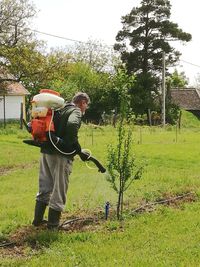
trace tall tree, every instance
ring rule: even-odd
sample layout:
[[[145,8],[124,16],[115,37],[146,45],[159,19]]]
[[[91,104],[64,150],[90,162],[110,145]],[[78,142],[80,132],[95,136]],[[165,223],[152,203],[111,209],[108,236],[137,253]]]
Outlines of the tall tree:
[[[166,0],[142,0],[140,7],[134,7],[131,12],[122,18],[123,29],[119,31],[116,37],[117,42],[114,47],[114,49],[120,52],[122,61],[125,65],[129,73],[137,74],[135,86],[131,89],[132,99],[132,105],[135,109],[134,111],[138,113],[147,113],[147,110],[154,108],[154,98],[158,93],[159,86],[162,67],[162,53],[165,52],[166,58],[166,66],[173,66],[174,63],[178,61],[180,54],[172,45],[172,41],[180,41],[187,42],[191,40],[191,34],[187,33],[180,29],[176,23],[170,21],[171,9],[170,1]]]
[[[176,23],[170,21],[171,9],[170,1],[166,0],[141,0],[141,6],[133,8],[130,14],[122,17],[123,30],[119,31],[116,37],[117,43],[114,48],[121,52],[122,61],[125,63],[129,72],[145,73],[149,72],[154,73],[160,73],[162,66],[162,53],[165,52],[166,58],[166,65],[171,66],[177,61],[181,53],[177,51],[171,45],[171,41],[180,41],[187,42],[191,40],[191,34],[187,33],[180,29]],[[128,39],[129,43],[126,43]]]
[[[34,5],[27,0],[1,0],[0,3],[0,46],[7,46],[11,47],[16,45],[17,44],[21,41],[26,41],[24,40],[30,39],[31,33],[28,27],[29,27],[30,19],[34,17],[36,13],[36,11]]]
[[[24,43],[31,42],[32,34],[29,28],[29,24],[31,20],[36,14],[35,7],[27,0],[1,0],[0,3],[0,62],[1,72],[6,73],[10,73],[8,68],[11,64],[9,55],[13,54],[14,50],[18,47],[24,47]],[[0,79],[0,83],[10,80],[15,80],[15,77],[6,75],[2,75]],[[16,59],[17,54],[14,54]]]

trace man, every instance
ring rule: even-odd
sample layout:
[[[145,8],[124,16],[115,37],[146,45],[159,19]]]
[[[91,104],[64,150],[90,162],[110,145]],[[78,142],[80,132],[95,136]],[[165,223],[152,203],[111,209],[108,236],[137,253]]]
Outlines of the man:
[[[72,168],[73,157],[78,153],[83,161],[88,160],[88,155],[81,152],[81,147],[78,141],[78,132],[81,125],[81,117],[85,112],[90,102],[89,96],[86,93],[80,92],[73,97],[72,102],[67,104],[60,112],[55,114],[54,120],[55,128],[55,133],[50,133],[50,141],[47,146],[41,147],[41,154],[39,177],[39,191],[36,197],[35,213],[34,216],[33,225],[36,226],[43,224],[43,218],[47,204],[49,206],[47,226],[50,229],[58,229],[61,213],[64,209],[69,180],[69,176],[71,172]]]

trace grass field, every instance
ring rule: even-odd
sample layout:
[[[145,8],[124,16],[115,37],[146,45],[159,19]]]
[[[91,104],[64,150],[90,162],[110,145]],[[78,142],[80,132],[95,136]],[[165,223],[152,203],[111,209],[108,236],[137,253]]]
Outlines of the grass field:
[[[75,158],[73,172],[70,178],[70,185],[67,198],[67,205],[62,217],[62,222],[74,218],[83,219],[68,225],[67,229],[57,232],[50,232],[45,229],[31,227],[38,182],[38,165],[40,154],[38,148],[23,144],[22,140],[30,137],[25,131],[19,130],[14,125],[8,125],[6,130],[0,127],[0,245],[6,242],[14,242],[9,246],[0,248],[0,266],[156,266],[200,266],[200,147],[200,122],[194,117],[188,113],[184,112],[182,121],[183,127],[179,132],[176,127],[168,126],[164,129],[157,127],[133,127],[134,136],[133,149],[138,160],[144,162],[146,166],[142,179],[135,181],[125,195],[125,212],[123,221],[117,221],[114,213],[116,206],[117,196],[106,179],[106,174],[98,173],[95,168],[89,169],[79,158]],[[103,127],[95,127],[91,125],[81,127],[80,138],[82,147],[89,148],[95,156],[106,166],[107,145],[116,141],[116,130],[109,126]],[[104,206],[107,200],[111,203],[110,218],[106,221],[104,217]],[[136,209],[141,207],[140,212],[136,212]]]

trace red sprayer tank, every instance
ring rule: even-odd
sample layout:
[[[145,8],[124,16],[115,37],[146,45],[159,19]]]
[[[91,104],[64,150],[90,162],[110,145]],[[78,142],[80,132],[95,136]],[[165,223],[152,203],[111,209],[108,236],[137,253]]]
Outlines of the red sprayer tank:
[[[47,133],[50,131],[55,131],[54,126],[52,115],[52,110],[54,110],[60,108],[64,105],[64,100],[60,95],[59,93],[53,90],[47,89],[41,89],[39,93],[33,97],[32,104],[32,110],[31,117],[32,115],[31,126],[32,129],[31,132],[34,140],[39,142],[43,142],[47,141]]]

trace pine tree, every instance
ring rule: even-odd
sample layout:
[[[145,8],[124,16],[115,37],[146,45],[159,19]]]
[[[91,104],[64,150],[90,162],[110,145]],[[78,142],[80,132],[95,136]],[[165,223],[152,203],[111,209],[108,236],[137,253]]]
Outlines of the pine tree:
[[[129,74],[136,74],[136,81],[130,92],[132,96],[131,107],[136,114],[148,114],[148,109],[154,110],[156,108],[154,99],[158,94],[158,89],[160,88],[162,67],[162,55],[165,51],[166,59],[166,66],[171,67],[177,62],[180,56],[180,52],[175,49],[172,45],[172,41],[179,41],[186,42],[190,41],[192,37],[191,34],[187,33],[180,29],[176,23],[170,21],[171,9],[170,1],[166,0],[142,0],[140,7],[134,7],[128,15],[122,17],[122,22],[123,26],[122,30],[118,32],[114,49],[120,52],[122,61],[126,67]]]

